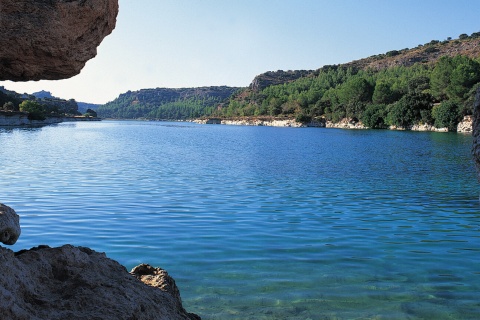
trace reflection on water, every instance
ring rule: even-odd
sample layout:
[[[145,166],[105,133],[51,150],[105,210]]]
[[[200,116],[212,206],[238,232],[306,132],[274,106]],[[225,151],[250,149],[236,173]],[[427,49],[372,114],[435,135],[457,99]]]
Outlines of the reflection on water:
[[[480,312],[478,297],[480,286],[479,258],[480,252],[478,188],[470,155],[471,137],[457,134],[219,126],[153,122],[104,121],[100,123],[71,123],[36,129],[0,129],[1,201],[15,208],[21,216],[22,236],[13,249],[17,250],[41,244],[56,246],[66,243],[91,247],[119,261],[129,269],[142,261],[168,269],[179,285],[186,308],[208,319],[478,319]]]

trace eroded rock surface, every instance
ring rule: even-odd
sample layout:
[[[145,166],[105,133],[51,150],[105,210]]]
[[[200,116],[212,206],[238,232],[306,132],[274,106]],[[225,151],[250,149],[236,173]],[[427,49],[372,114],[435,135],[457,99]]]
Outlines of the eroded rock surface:
[[[473,124],[473,143],[472,152],[477,171],[477,177],[480,183],[480,88],[478,88],[476,92],[473,109],[474,109]]]
[[[5,244],[10,245],[15,244],[20,235],[21,231],[19,220],[19,217],[13,209],[3,204],[0,204],[0,241]]]
[[[48,80],[69,78],[79,73],[87,61],[96,56],[98,46],[101,42],[115,27],[118,10],[118,0],[0,0],[0,80],[26,81],[44,79]]]
[[[189,314],[183,309],[178,290],[173,279],[160,269],[150,268],[153,273],[149,278],[156,287],[146,285],[127,272],[125,268],[117,262],[106,257],[104,253],[99,253],[87,248],[66,245],[58,248],[51,248],[44,246],[16,253],[0,246],[0,266],[2,273],[0,280],[0,311],[1,319],[18,320],[60,319],[111,320],[131,319],[140,320],[150,320],[201,319],[193,314]],[[149,272],[142,271],[141,279]],[[140,270],[149,269],[141,266]]]

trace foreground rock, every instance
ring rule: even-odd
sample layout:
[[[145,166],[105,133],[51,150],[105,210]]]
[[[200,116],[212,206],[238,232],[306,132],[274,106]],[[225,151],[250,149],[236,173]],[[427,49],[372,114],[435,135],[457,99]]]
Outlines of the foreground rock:
[[[47,79],[48,80],[68,78],[78,74],[88,60],[96,56],[97,52],[97,47],[106,36],[111,33],[115,26],[118,9],[118,0],[52,0],[48,1],[26,0],[1,0],[0,7],[0,44],[0,80],[6,80],[21,81]]]
[[[480,88],[478,88],[476,92],[473,109],[474,109],[473,124],[473,143],[472,152],[477,171],[477,177],[480,183]]]
[[[170,276],[163,270],[144,265],[138,267],[136,275],[140,278],[147,277],[156,287],[146,285],[127,272],[119,263],[106,257],[104,253],[99,253],[87,248],[66,245],[59,248],[39,247],[16,253],[0,246],[0,266],[2,273],[0,280],[0,319],[19,320],[59,319],[110,320],[132,319],[139,320],[151,320],[200,319],[197,315],[187,313],[183,308],[178,289]]]
[[[20,235],[21,231],[19,221],[19,217],[13,209],[3,204],[0,204],[0,241],[5,244],[10,245],[15,244]]]

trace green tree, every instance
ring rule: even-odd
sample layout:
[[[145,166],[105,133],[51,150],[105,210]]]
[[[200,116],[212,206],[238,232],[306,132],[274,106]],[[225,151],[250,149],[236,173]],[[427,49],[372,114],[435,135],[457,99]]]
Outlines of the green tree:
[[[458,99],[463,100],[466,98],[465,96],[469,91],[476,83],[480,82],[480,63],[474,60],[467,58],[461,60],[455,67],[452,71],[450,84],[446,91],[451,99]]]
[[[456,131],[457,126],[460,120],[461,120],[460,107],[456,102],[452,101],[444,101],[438,105],[434,106],[432,110],[432,116],[435,122],[434,123],[435,127],[440,128],[447,127],[449,131]]]
[[[362,115],[361,120],[364,125],[370,128],[375,129],[384,128],[386,125],[386,106],[378,104],[372,104],[368,105]]]
[[[376,83],[372,98],[373,103],[376,104],[389,104],[394,102],[395,101],[399,98],[397,93],[393,91],[390,84],[383,80],[381,80]]]
[[[28,114],[28,118],[31,120],[44,120],[46,119],[44,107],[37,102],[32,100],[26,100],[21,103],[19,107],[21,112],[27,112]]]
[[[439,59],[434,68],[431,74],[430,78],[431,88],[431,92],[435,99],[438,101],[446,100],[448,97],[447,93],[447,89],[450,85],[451,75],[454,69],[454,66],[452,58],[445,56]]]
[[[92,109],[88,108],[86,111],[85,116],[89,117],[93,117],[96,118],[97,116],[97,112]]]

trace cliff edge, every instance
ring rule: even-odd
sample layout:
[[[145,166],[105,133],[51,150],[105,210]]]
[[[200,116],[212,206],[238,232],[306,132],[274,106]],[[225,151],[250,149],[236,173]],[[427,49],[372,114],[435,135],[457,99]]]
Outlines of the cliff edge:
[[[0,5],[0,44],[0,80],[24,81],[45,79],[52,80],[69,78],[79,73],[87,61],[96,56],[98,46],[106,36],[112,32],[115,27],[118,10],[118,0],[51,0],[47,1],[25,0],[1,0]]]

